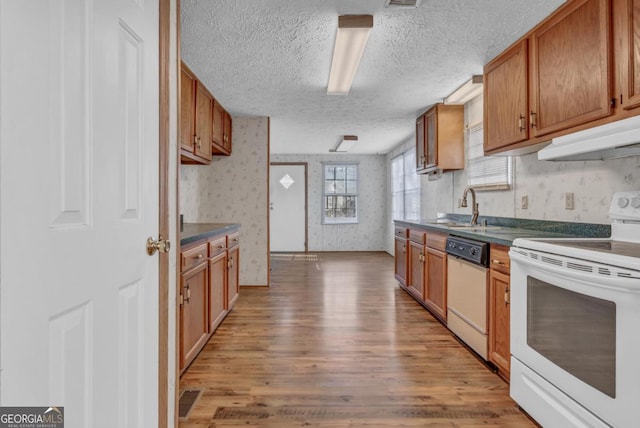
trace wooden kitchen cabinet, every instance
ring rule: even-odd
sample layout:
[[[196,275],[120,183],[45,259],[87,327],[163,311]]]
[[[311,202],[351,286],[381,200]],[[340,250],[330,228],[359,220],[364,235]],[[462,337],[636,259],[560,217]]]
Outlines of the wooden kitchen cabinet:
[[[428,232],[427,235],[425,262],[426,267],[425,286],[425,303],[428,309],[437,317],[441,320],[446,323],[447,315],[447,256],[445,251],[447,234],[432,232]]]
[[[401,227],[395,227],[394,252],[394,275],[396,280],[404,287],[406,287],[407,271],[408,266],[407,249],[407,245],[408,229]]]
[[[528,57],[528,41],[525,39],[515,45],[485,66],[484,71],[484,122],[488,125],[484,126],[484,151],[487,152],[527,140],[529,136],[528,128],[528,89],[527,85]]]
[[[213,129],[211,141],[212,145],[213,154],[231,155],[231,141],[227,134],[230,134],[230,129],[226,132],[225,127],[231,127],[230,117],[229,115],[218,101],[214,99],[213,110]],[[226,119],[228,115],[230,119]]]
[[[509,48],[485,66],[484,150],[487,155],[499,153],[523,154],[537,150],[552,138],[614,120],[612,105],[613,72],[612,65],[611,9],[609,0],[570,0]]]
[[[180,372],[183,373],[227,315],[239,297],[239,233],[235,231],[226,234],[217,235],[191,243],[181,250],[181,282],[179,292],[180,321],[179,330],[180,356],[179,360]]]
[[[416,121],[416,170],[419,174],[424,170],[426,165],[425,150],[425,116],[421,115]]]
[[[508,253],[509,247],[491,244],[490,251],[489,304],[489,360],[496,366],[499,375],[508,382],[510,377],[510,261]]]
[[[212,124],[212,97],[206,88],[197,79],[191,70],[183,63],[181,67],[180,119],[180,135],[181,163],[209,163],[211,159],[211,148],[210,139]]]
[[[408,273],[406,281],[407,290],[413,294],[419,301],[424,301],[425,277],[425,263],[426,259],[425,255],[426,251],[425,245],[426,233],[422,231],[409,230],[408,253]]]
[[[634,109],[640,106],[640,0],[613,0],[614,55],[616,70],[615,78],[616,82],[615,94],[617,105],[622,108],[622,114],[629,114]],[[632,114],[640,114],[640,111],[636,111]]]
[[[239,234],[235,233],[227,236],[227,258],[228,256],[227,265],[228,272],[227,277],[227,310],[231,310],[233,307],[239,296]]]
[[[181,63],[180,84],[180,119],[179,128],[181,155],[181,163],[190,164],[209,164],[213,155],[231,155],[232,139],[231,134],[232,120],[229,114],[191,70],[183,63]]]
[[[420,119],[418,117],[416,128],[416,148],[417,164],[422,157],[422,166],[416,170],[420,173],[429,173],[438,170],[447,171],[460,169],[464,168],[464,106],[438,103],[431,108],[422,116],[424,127],[422,136],[418,136]]]
[[[214,332],[226,315],[227,303],[227,259],[226,236],[212,240],[209,244],[210,257],[209,262],[209,311],[208,315],[209,325],[209,333]]]
[[[208,339],[207,310],[207,276],[208,272],[206,259],[203,259],[202,263],[189,271],[181,275],[181,283],[180,328],[181,334],[180,339],[180,367],[187,367],[193,360]]]
[[[530,38],[531,90],[530,125],[534,138],[558,131],[611,115],[611,85],[612,81],[610,23],[611,13],[608,0],[580,0],[572,2],[535,29]]]
[[[197,79],[193,73],[188,68],[185,64],[181,64],[180,75],[180,122],[179,137],[181,150],[192,154],[194,150],[195,120],[195,94]]]

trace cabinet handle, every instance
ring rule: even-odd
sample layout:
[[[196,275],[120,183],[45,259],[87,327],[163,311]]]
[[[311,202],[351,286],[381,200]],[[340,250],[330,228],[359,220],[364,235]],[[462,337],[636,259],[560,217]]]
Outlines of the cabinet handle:
[[[222,249],[225,247],[222,245],[218,245],[217,247],[218,249]]]
[[[186,292],[186,298],[183,299],[183,302],[189,303],[190,301],[190,287],[188,284],[185,286]]]
[[[536,118],[536,113],[532,111],[530,113],[530,117],[531,127],[533,128],[537,127]]]
[[[504,297],[505,305],[509,305],[510,303],[510,292],[509,288],[506,288],[505,290]]]
[[[406,245],[407,244],[403,245],[403,252],[406,252]]]
[[[194,257],[197,259],[202,259],[204,257],[203,254],[198,254],[198,255]]]
[[[501,265],[499,266],[505,265],[505,263],[501,261],[496,259],[492,259],[491,263],[492,262],[494,264]]]
[[[519,131],[521,132],[525,130],[525,125],[524,121],[525,119],[524,115],[521,114],[519,117]]]
[[[180,293],[179,300],[179,305],[182,306],[184,305],[184,297],[182,293]]]

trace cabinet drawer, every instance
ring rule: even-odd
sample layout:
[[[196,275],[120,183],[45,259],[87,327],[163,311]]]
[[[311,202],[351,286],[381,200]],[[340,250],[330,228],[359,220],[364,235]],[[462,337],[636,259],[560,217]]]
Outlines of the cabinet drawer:
[[[506,274],[510,274],[510,260],[508,252],[509,251],[509,247],[493,244],[490,247],[490,267],[492,270],[496,270]]]
[[[427,247],[435,249],[442,251],[446,251],[446,244],[447,234],[435,232],[427,232],[426,243]]]
[[[207,243],[203,243],[182,251],[181,258],[181,267],[182,273],[204,262],[207,258]]]
[[[228,235],[227,236],[227,248],[231,248],[236,246],[239,245],[239,232],[235,232]]]
[[[225,251],[227,247],[226,242],[226,236],[222,236],[209,241],[209,257],[212,258],[221,253]]]
[[[395,226],[395,235],[396,237],[407,238],[408,236],[408,229],[404,227]]]
[[[424,245],[426,242],[426,233],[423,231],[413,230],[409,230],[409,237],[411,241]]]

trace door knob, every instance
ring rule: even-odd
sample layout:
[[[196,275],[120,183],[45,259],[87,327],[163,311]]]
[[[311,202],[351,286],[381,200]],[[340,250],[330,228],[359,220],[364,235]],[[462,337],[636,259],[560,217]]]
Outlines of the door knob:
[[[155,240],[151,237],[148,238],[146,243],[147,253],[150,255],[154,255],[158,251],[165,253],[169,251],[171,246],[169,240],[165,240],[160,235],[158,240]]]

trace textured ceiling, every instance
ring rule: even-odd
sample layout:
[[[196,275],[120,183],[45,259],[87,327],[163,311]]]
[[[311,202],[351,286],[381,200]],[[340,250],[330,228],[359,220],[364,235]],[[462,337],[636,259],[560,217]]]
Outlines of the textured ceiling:
[[[424,0],[418,9],[390,9],[384,7],[384,0],[181,0],[181,57],[233,116],[271,116],[271,153],[326,153],[336,146],[342,135],[358,135],[359,141],[352,153],[384,153],[414,135],[415,118],[429,106],[441,100],[475,74],[482,74],[482,66],[562,4],[562,0]],[[342,14],[374,14],[374,25],[349,96],[327,95],[326,89],[338,18]]]

